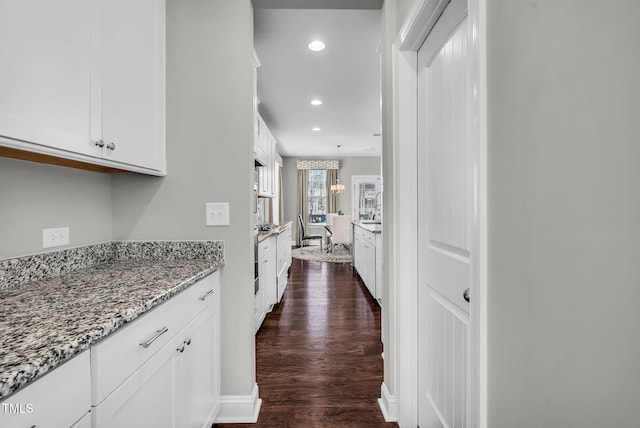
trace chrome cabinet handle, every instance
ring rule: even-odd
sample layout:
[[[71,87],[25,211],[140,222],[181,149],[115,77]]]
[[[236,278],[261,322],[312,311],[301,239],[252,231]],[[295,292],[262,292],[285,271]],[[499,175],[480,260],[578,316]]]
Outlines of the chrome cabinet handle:
[[[184,342],[187,346],[191,344],[191,339],[189,338],[185,340],[184,340],[183,344]]]
[[[106,145],[106,148],[112,150],[112,151],[115,150],[116,146],[115,143],[111,142]]]
[[[105,144],[103,140],[98,140],[94,142],[95,146],[97,146],[101,148],[104,147]]]
[[[467,287],[464,291],[463,296],[466,302],[470,302],[470,289],[468,288]]]
[[[207,293],[200,297],[199,296],[199,300],[203,301],[209,296],[215,292],[213,290],[209,290]]]
[[[163,327],[162,329],[156,330],[156,334],[151,338],[145,342],[138,344],[144,348],[147,348],[156,340],[163,334],[167,332],[168,331],[167,327]]]
[[[183,345],[179,347],[176,350],[181,353],[184,352],[185,346]]]

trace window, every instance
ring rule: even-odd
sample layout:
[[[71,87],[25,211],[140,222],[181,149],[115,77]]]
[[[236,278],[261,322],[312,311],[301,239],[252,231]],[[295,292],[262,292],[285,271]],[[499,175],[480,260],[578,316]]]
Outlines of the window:
[[[308,216],[310,224],[319,223],[324,223],[326,219],[327,196],[326,194],[327,186],[326,184],[327,174],[326,170],[313,169],[308,171],[308,193],[307,197],[308,201]]]

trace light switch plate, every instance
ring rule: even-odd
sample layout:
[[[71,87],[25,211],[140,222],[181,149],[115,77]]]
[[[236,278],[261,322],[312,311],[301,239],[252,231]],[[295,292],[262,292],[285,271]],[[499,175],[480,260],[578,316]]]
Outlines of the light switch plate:
[[[205,203],[206,221],[206,226],[229,226],[229,203]]]
[[[62,227],[56,228],[43,229],[43,248],[47,248],[61,246],[69,244],[69,227]]]

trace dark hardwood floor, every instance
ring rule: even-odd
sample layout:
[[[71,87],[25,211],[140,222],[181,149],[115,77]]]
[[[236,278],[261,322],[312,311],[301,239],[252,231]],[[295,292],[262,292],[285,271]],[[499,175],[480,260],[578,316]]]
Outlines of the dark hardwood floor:
[[[288,286],[282,301],[266,318],[256,338],[257,380],[263,405],[257,424],[225,424],[213,425],[221,428],[247,426],[266,427],[398,427],[396,423],[385,423],[377,402],[383,377],[382,345],[380,341],[380,309],[369,294],[350,264],[312,262],[293,259]]]

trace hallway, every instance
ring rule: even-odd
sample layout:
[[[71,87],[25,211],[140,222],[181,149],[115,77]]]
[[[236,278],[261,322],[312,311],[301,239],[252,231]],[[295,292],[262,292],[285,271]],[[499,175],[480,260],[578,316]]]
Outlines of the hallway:
[[[258,424],[218,424],[219,428],[243,426],[267,427],[394,427],[396,423],[385,423],[377,403],[383,378],[382,345],[380,341],[380,308],[375,303],[349,264],[311,262],[293,259],[288,286],[282,301],[267,317],[256,338],[257,382],[263,402]]]

